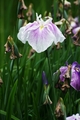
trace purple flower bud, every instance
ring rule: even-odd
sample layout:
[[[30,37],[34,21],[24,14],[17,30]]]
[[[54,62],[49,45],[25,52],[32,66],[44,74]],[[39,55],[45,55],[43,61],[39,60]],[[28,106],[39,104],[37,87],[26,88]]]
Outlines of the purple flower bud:
[[[48,85],[48,81],[47,81],[45,72],[43,70],[42,77],[43,83],[44,85]]]
[[[80,26],[79,19],[77,16],[76,19],[75,17],[71,23],[72,31],[73,34],[75,34],[80,30]]]

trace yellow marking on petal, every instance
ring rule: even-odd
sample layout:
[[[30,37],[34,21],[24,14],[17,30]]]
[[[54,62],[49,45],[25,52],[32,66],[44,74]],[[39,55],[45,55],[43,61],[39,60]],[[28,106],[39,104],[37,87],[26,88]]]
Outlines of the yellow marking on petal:
[[[44,27],[42,24],[40,27],[41,31]]]

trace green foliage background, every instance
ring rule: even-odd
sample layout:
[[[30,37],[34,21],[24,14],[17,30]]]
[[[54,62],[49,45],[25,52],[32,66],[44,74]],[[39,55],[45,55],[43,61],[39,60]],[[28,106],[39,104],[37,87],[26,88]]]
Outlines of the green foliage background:
[[[62,45],[62,49],[58,50],[54,49],[50,54],[44,52],[44,53],[37,54],[39,53],[34,53],[31,58],[27,58],[30,48],[30,47],[27,43],[24,45],[17,39],[18,27],[17,8],[18,4],[18,0],[1,0],[0,3],[0,75],[3,80],[3,84],[0,88],[0,120],[51,120],[56,120],[54,113],[55,107],[59,97],[62,97],[64,101],[66,108],[66,114],[69,115],[76,114],[77,112],[80,113],[80,94],[72,88],[66,93],[64,93],[61,91],[56,89],[55,87],[55,83],[59,78],[59,76],[53,76],[53,73],[62,66],[65,65],[65,62],[68,61],[70,65],[72,62],[76,61],[80,63],[80,55],[79,57],[80,52],[80,48],[73,45],[71,35],[67,36],[66,40]],[[33,4],[34,11],[40,13],[44,15],[44,13],[47,9],[47,11],[51,11],[51,7],[53,3],[54,5],[54,18],[56,22],[56,10],[58,9],[58,5],[57,4],[58,0],[51,1],[49,0],[43,0],[37,1],[39,0],[33,0],[29,1],[25,0],[25,3],[27,7],[30,3],[34,3]],[[5,44],[9,35],[13,36],[15,42],[23,56],[22,58],[14,60],[10,60],[9,58],[9,54],[5,54],[4,44]],[[45,71],[50,85],[50,97],[54,104],[50,105],[43,105],[43,99],[44,87],[42,81],[42,73],[43,69]],[[80,6],[75,7],[72,0],[69,1],[72,3],[71,10],[73,18],[74,17],[78,15],[79,15]],[[76,9],[76,11],[73,10]]]

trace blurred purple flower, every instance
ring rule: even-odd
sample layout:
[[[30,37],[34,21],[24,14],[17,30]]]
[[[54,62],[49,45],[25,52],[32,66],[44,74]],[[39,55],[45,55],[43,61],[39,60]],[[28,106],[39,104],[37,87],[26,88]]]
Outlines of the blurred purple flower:
[[[78,114],[74,115],[74,114],[71,116],[66,118],[66,120],[80,120],[80,115]]]
[[[43,70],[42,77],[43,83],[44,85],[48,85],[48,83],[45,72]]]
[[[64,82],[65,78],[65,75],[68,69],[68,67],[66,66],[62,66],[60,69],[61,74],[60,75],[60,80]]]
[[[56,88],[62,89],[61,90],[66,92],[67,89],[71,87],[69,85],[70,73],[71,65],[67,65],[69,64],[66,62],[66,66],[64,66],[60,67],[59,72],[60,70],[60,74],[58,83],[56,84]]]
[[[76,26],[78,27],[75,27],[72,31],[74,34],[78,32],[80,30],[80,26]]]
[[[74,89],[79,91],[80,89],[80,63],[79,65],[76,61],[71,64],[73,65],[62,66],[60,69],[60,74],[61,72],[60,77],[60,81],[65,82],[66,78],[70,78],[71,79],[70,84]],[[70,76],[70,72],[71,70],[71,74]]]
[[[66,63],[66,66],[64,66],[60,67],[60,74],[61,72],[60,77],[60,79],[63,83],[65,80],[65,78],[70,78],[70,73],[71,65],[68,65],[68,63]]]
[[[73,62],[71,70],[71,80],[70,84],[74,89],[79,91],[80,89],[80,64],[76,63],[78,62]]]
[[[71,23],[71,26],[73,34],[75,34],[80,30],[80,26],[79,19],[77,16],[76,19],[75,17]]]
[[[29,44],[29,45],[33,47],[32,48],[37,52],[40,53],[44,51],[54,43],[56,46],[58,42],[62,43],[63,42],[65,38],[59,29],[56,25],[52,23],[52,18],[50,17],[49,16],[45,22],[41,17],[41,15],[38,16],[36,13],[37,20],[32,23],[29,23],[25,26],[21,27],[17,36],[20,41],[25,44],[27,40]]]

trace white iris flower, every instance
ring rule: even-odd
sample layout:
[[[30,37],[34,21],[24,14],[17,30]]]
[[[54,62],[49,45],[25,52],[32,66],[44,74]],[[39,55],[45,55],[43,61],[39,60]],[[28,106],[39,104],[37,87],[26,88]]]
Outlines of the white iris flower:
[[[62,33],[56,25],[52,23],[52,19],[53,18],[49,17],[48,18],[45,22],[41,17],[41,15],[38,16],[36,13],[36,21],[32,22],[34,23],[29,23],[25,26],[21,27],[17,36],[20,41],[25,44],[27,40],[29,44],[36,52],[40,53],[44,51],[54,43],[55,45],[59,42],[63,42],[65,38]]]

